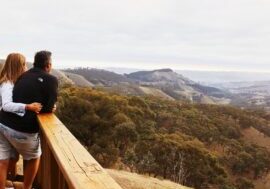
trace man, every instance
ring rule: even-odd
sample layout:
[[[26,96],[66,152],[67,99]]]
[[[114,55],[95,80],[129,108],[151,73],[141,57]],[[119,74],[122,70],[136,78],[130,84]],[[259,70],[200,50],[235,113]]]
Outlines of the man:
[[[25,73],[19,78],[15,84],[13,92],[13,101],[15,102],[28,104],[30,102],[40,102],[43,106],[40,113],[47,113],[52,112],[56,102],[57,98],[58,81],[55,77],[49,74],[52,67],[51,52],[47,51],[41,51],[36,53],[34,60],[34,67]],[[31,111],[27,111],[23,117],[18,116],[12,113],[4,112],[3,109],[0,113],[0,122],[10,128],[18,132],[14,134],[10,141],[13,146],[23,157],[25,165],[24,168],[24,189],[31,189],[33,182],[38,170],[40,161],[41,151],[39,135],[39,125],[37,119],[37,114]]]

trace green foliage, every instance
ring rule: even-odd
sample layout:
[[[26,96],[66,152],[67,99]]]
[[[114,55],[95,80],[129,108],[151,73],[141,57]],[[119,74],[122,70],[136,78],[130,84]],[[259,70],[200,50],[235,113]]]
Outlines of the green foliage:
[[[254,189],[255,187],[253,183],[249,180],[244,178],[241,178],[236,181],[237,185],[237,188],[240,189]]]
[[[120,163],[123,168],[141,173],[164,178],[199,189],[207,188],[232,189],[252,189],[252,183],[244,178],[248,175],[252,175],[251,179],[255,179],[269,171],[270,167],[270,153],[264,148],[243,141],[241,131],[246,128],[253,127],[270,136],[270,130],[268,118],[263,112],[256,113],[227,106],[221,106],[185,103],[185,102],[165,100],[153,97],[121,96],[87,88],[79,88],[67,86],[61,89],[57,114],[62,121],[99,162],[105,167],[117,167]],[[215,145],[222,146],[222,153],[216,153],[210,148]],[[241,179],[236,181],[229,179],[234,175]]]
[[[114,133],[115,146],[120,150],[120,155],[123,157],[128,148],[138,140],[138,135],[135,129],[135,127],[134,123],[130,122],[125,122],[115,126]]]

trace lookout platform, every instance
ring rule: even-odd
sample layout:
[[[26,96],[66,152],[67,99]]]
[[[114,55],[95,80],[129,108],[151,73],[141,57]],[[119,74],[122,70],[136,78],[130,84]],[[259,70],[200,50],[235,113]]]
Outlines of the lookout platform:
[[[54,114],[40,114],[38,118],[40,126],[42,153],[41,161],[39,170],[34,184],[37,189],[123,189],[116,182],[102,167],[79,142],[64,125]],[[13,185],[16,189],[23,189],[23,186],[21,182],[14,182]]]

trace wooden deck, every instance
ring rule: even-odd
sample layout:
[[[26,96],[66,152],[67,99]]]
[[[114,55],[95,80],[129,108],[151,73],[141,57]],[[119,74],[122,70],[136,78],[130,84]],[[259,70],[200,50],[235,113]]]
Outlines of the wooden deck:
[[[70,132],[54,114],[40,114],[38,118],[41,130],[41,141],[43,153],[41,159],[41,163],[35,184],[39,189],[122,189],[89,153]],[[17,182],[15,185],[16,189],[21,189],[23,184]]]

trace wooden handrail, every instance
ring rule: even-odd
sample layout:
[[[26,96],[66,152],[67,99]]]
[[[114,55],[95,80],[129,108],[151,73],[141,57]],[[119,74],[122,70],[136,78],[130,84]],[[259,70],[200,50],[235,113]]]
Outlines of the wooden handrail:
[[[41,130],[41,139],[43,154],[41,158],[41,164],[36,181],[38,186],[42,189],[122,189],[89,153],[79,142],[64,125],[54,114],[40,114],[38,118]]]

